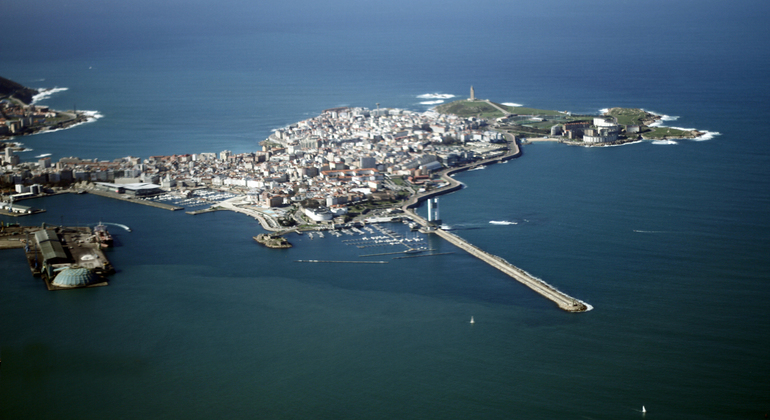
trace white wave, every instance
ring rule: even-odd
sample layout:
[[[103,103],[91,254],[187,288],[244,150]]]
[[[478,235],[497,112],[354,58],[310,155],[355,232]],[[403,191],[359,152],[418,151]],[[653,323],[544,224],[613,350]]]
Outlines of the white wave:
[[[440,104],[446,102],[443,100],[436,100],[434,101],[426,101],[420,102],[420,104],[425,105],[433,105]]]
[[[618,144],[613,144],[603,145],[599,147],[619,147],[624,146],[641,143],[643,142],[642,140],[639,140],[635,141]],[[585,145],[582,147],[594,147],[596,146]]]
[[[42,88],[38,90],[38,94],[32,96],[32,103],[34,104],[42,100],[47,99],[54,94],[60,92],[68,90],[68,88],[64,88],[54,87],[56,88],[48,89]]]
[[[655,231],[637,230],[633,230],[634,232],[639,233],[647,233],[651,234],[656,233],[666,233],[666,231]]]
[[[424,99],[449,99],[455,97],[455,95],[451,94],[431,93],[426,94],[418,95],[417,98]]]
[[[718,132],[706,131],[702,131],[695,128],[672,127],[666,126],[661,126],[664,127],[687,132],[696,131],[703,133],[705,133],[700,136],[695,138],[678,138],[676,139],[683,140],[705,141],[713,139],[716,136],[722,134]],[[655,143],[658,144],[670,144],[668,143]]]
[[[86,116],[86,120],[85,121],[62,128],[47,130],[49,129],[44,129],[33,134],[37,135],[38,134],[51,133],[68,129],[84,124],[88,123],[93,122],[103,117],[104,116],[97,111],[77,111],[77,112]]]
[[[504,221],[496,221],[492,220],[494,221],[489,221],[490,224],[501,225],[514,225],[518,224],[518,222]]]
[[[651,142],[653,143],[651,144],[660,145],[675,145],[679,144],[675,141],[671,140],[656,140]]]
[[[521,104],[509,102],[504,102],[506,103],[502,103],[502,105],[513,107],[522,107],[523,105]]]
[[[704,141],[711,140],[716,136],[721,135],[721,133],[719,132],[705,131],[705,134],[696,138],[690,140],[699,141]]]
[[[41,154],[37,156],[34,157],[38,158],[42,158],[47,157],[52,155],[49,153],[44,153],[46,154]]]
[[[609,113],[609,108],[602,108],[604,109],[600,109],[600,114],[605,114]]]

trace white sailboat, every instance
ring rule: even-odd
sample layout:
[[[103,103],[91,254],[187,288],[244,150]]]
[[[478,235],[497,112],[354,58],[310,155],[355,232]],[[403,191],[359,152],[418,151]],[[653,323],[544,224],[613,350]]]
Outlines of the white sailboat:
[[[470,322],[470,324],[474,324],[475,322],[473,317],[472,315]]]
[[[647,411],[644,405],[643,404],[641,411],[642,413],[646,413]]]

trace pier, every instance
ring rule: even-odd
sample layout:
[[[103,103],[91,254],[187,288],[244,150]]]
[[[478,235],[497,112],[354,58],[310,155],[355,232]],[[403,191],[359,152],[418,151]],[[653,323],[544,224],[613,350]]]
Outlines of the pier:
[[[548,299],[556,303],[559,308],[569,312],[584,312],[590,309],[588,305],[558,290],[542,280],[535,277],[523,270],[511,264],[502,258],[498,257],[480,249],[454,234],[437,228],[434,233],[453,244],[501,271]]]
[[[560,291],[544,281],[511,264],[502,258],[491,254],[478,248],[460,237],[449,232],[436,227],[430,222],[421,217],[413,210],[421,201],[458,190],[463,186],[450,175],[469,169],[470,165],[458,168],[448,169],[440,172],[440,176],[448,183],[446,187],[415,195],[403,205],[402,209],[406,215],[422,226],[426,232],[434,233],[518,281],[544,297],[556,303],[559,308],[569,312],[585,312],[591,309],[589,305]],[[521,155],[521,149],[511,134],[505,133],[509,147],[503,156],[475,163],[475,165],[500,163]]]

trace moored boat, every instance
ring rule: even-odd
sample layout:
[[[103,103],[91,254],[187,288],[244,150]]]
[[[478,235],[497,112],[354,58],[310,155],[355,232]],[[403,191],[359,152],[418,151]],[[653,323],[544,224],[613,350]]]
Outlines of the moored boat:
[[[101,247],[108,247],[112,246],[113,242],[113,238],[108,231],[105,225],[100,222],[94,229],[94,231],[97,241]]]

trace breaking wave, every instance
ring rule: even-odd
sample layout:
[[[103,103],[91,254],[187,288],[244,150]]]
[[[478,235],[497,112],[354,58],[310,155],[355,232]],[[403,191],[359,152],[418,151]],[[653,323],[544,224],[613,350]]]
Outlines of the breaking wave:
[[[422,94],[417,96],[417,98],[424,99],[449,99],[454,97],[456,96],[452,94],[432,93],[428,93],[426,94]]]
[[[87,117],[85,121],[62,128],[53,129],[49,130],[42,130],[34,134],[36,135],[38,134],[51,133],[68,129],[84,124],[88,123],[93,122],[103,117],[104,116],[97,111],[77,111]]]
[[[48,89],[42,88],[37,90],[40,92],[32,97],[32,103],[34,104],[42,100],[48,99],[51,96],[56,93],[68,90],[65,86],[64,88],[54,87],[56,88]]]
[[[440,104],[446,102],[443,100],[435,100],[433,101],[426,101],[420,102],[420,104],[425,105],[435,105]]]
[[[675,141],[671,140],[656,140],[651,142],[653,143],[651,144],[660,145],[675,145],[679,144]]]

